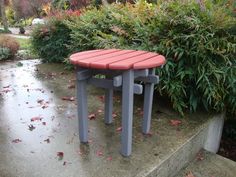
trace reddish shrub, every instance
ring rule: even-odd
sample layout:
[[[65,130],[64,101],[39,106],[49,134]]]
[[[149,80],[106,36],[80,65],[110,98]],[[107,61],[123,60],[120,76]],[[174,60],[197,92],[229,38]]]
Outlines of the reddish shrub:
[[[7,48],[10,50],[11,56],[14,56],[17,52],[19,49],[19,43],[12,37],[7,36],[3,35],[1,35],[0,38],[0,47]]]

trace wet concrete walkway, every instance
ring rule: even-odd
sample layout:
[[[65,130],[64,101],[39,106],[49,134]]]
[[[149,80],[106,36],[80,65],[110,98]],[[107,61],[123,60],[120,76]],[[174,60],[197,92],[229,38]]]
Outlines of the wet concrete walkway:
[[[26,61],[22,61],[23,66],[19,67],[16,62],[0,63],[0,177],[68,177],[73,176],[78,177],[135,176],[142,174],[164,160],[198,130],[205,121],[204,116],[200,115],[194,116],[190,119],[186,117],[177,124],[172,121],[180,118],[177,114],[167,109],[161,109],[157,104],[158,100],[154,98],[154,103],[152,125],[152,133],[145,137],[141,132],[142,108],[142,97],[135,97],[134,118],[133,152],[131,158],[125,158],[120,155],[119,150],[120,146],[121,106],[120,94],[115,94],[114,113],[114,123],[108,126],[104,124],[103,102],[104,96],[104,90],[89,88],[89,108],[90,114],[95,114],[89,122],[89,134],[90,140],[88,145],[80,144],[78,134],[78,125],[74,84],[75,80],[74,73],[63,70],[61,65],[49,64],[42,64],[37,60],[30,60]]]

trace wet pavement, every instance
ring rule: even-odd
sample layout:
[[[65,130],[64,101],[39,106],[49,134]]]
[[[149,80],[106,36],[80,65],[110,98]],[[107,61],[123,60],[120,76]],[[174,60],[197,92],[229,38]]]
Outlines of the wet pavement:
[[[75,92],[75,73],[63,70],[63,66],[56,64],[42,64],[37,60],[26,60],[28,61],[0,63],[0,177],[60,177],[81,176],[85,177],[126,176],[135,176],[139,174],[143,174],[165,159],[197,131],[206,120],[202,114],[195,115],[176,121],[180,116],[171,110],[158,104],[158,99],[154,99],[152,126],[151,132],[148,136],[141,133],[142,110],[142,96],[135,96],[133,135],[133,151],[131,157],[127,158],[121,156],[119,152],[120,147],[121,105],[120,93],[116,93],[114,97],[114,123],[111,125],[104,125],[104,106],[103,102],[104,96],[104,90],[89,87],[88,109],[90,114],[95,114],[89,121],[89,144],[80,144],[78,134],[78,125]]]

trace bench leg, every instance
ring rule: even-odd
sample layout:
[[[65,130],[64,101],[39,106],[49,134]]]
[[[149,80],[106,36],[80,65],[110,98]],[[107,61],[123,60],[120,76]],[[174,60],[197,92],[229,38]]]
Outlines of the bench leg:
[[[88,117],[87,94],[86,88],[87,84],[87,81],[85,80],[77,80],[77,91],[78,109],[79,127],[79,133],[80,141],[83,142],[88,142]]]
[[[134,89],[133,91],[134,83],[134,74],[133,70],[128,70],[123,73],[122,95],[122,128],[121,143],[122,149],[121,147],[121,152],[123,156],[128,156],[131,154],[132,148],[132,134],[133,114],[133,101]]]
[[[111,124],[112,122],[112,118],[113,102],[113,90],[111,89],[106,89],[105,94],[105,123],[107,124]]]
[[[154,85],[153,83],[147,83],[145,84],[144,103],[144,112],[143,119],[142,130],[144,134],[145,134],[149,133],[150,129],[151,120],[152,106],[153,99]],[[155,75],[155,69],[150,69],[149,74],[151,75]]]

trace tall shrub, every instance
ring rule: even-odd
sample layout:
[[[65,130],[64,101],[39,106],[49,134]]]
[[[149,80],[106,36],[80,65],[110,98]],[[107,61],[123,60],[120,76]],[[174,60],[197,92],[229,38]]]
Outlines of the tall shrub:
[[[70,52],[70,51],[67,47],[70,43],[70,35],[71,31],[68,27],[64,22],[67,19],[71,20],[70,19],[74,16],[79,16],[80,12],[67,11],[65,12],[56,12],[49,16],[45,24],[36,26],[33,30],[32,35],[32,40],[31,40],[33,51],[41,58],[43,62],[63,62]]]
[[[91,9],[87,11],[74,23],[69,23],[69,26],[72,31],[71,37],[73,51],[78,51],[99,48],[129,48],[145,50],[157,52],[166,56],[167,62],[164,68],[156,70],[161,79],[160,84],[157,89],[160,93],[169,97],[173,104],[173,107],[182,114],[187,110],[194,111],[199,107],[203,107],[208,110],[221,111],[226,110],[236,113],[236,62],[235,58],[236,50],[236,37],[232,30],[235,25],[235,19],[225,12],[225,7],[212,3],[212,1],[206,1],[204,12],[194,0],[189,1],[166,1],[163,3],[155,5],[146,3],[142,1],[135,5],[114,5],[103,7],[99,10],[95,9]]]

